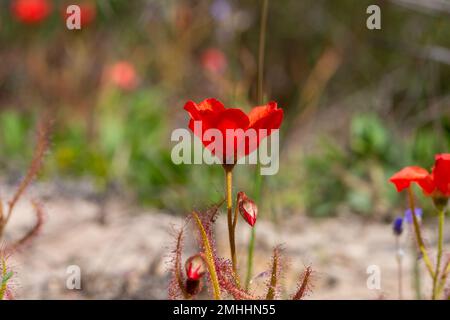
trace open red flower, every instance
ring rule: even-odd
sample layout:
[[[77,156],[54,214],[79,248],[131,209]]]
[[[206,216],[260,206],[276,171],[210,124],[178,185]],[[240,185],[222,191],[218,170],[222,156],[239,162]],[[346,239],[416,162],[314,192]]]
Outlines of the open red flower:
[[[257,149],[261,141],[266,137],[271,135],[275,129],[279,129],[283,119],[283,110],[278,108],[276,102],[270,102],[263,106],[254,107],[248,114],[237,108],[225,108],[221,102],[215,99],[211,98],[205,100],[198,104],[192,101],[188,101],[183,108],[190,114],[189,128],[200,138],[204,146],[207,148],[224,163],[235,163],[238,159],[251,153]],[[215,138],[203,133],[210,129],[214,129],[215,133],[220,133],[222,139],[222,143],[218,143]],[[200,123],[200,132],[195,126]]]
[[[440,197],[450,197],[450,154],[439,154],[435,156],[435,163],[431,173],[430,173],[424,168],[412,166],[406,167],[392,176],[389,180],[396,186],[398,192],[399,192],[409,187],[412,182],[417,183],[422,189],[426,195]]]
[[[38,23],[45,19],[49,15],[51,11],[51,3],[47,0],[14,0],[11,5],[11,9],[13,14],[18,21],[28,24],[33,24]]]

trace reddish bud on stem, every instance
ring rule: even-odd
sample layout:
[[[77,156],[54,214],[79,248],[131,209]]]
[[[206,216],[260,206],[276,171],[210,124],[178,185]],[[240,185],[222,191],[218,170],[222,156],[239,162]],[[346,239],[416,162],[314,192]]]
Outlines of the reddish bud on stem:
[[[240,213],[245,220],[249,225],[253,227],[256,222],[258,211],[258,210],[257,206],[253,200],[249,199],[245,193],[243,192],[239,192],[238,195],[238,204]]]
[[[198,280],[204,275],[206,271],[206,267],[203,258],[198,254],[196,255],[191,257],[187,260],[185,265],[186,273],[187,276],[189,280]]]

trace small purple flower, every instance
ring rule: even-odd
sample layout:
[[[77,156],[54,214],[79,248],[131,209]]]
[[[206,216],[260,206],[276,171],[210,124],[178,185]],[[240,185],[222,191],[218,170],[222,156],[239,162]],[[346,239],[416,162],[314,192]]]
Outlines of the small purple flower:
[[[398,217],[394,220],[393,227],[393,231],[396,236],[400,236],[402,234],[403,230],[403,219],[402,217]]]
[[[405,212],[405,219],[408,224],[412,224],[413,222],[413,218],[411,212],[412,212],[411,209],[407,209]],[[418,220],[421,221],[422,215],[423,213],[421,208],[415,208],[415,214]]]
[[[212,4],[210,8],[210,12],[214,19],[215,19],[220,22],[224,22],[230,19],[232,12],[232,8],[228,0],[215,0]]]

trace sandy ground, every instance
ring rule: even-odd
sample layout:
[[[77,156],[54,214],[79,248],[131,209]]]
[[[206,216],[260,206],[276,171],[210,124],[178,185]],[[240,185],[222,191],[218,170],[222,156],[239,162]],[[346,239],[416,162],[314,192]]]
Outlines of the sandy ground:
[[[166,299],[169,276],[167,272],[168,253],[173,243],[172,229],[183,222],[183,218],[148,209],[139,209],[114,200],[108,201],[105,208],[107,213],[106,225],[98,222],[99,208],[97,201],[85,195],[60,190],[57,186],[36,188],[30,194],[42,198],[46,209],[46,222],[41,233],[29,247],[13,255],[12,262],[15,272],[15,297],[22,299]],[[332,219],[314,220],[299,215],[292,217],[278,225],[262,220],[257,222],[257,233],[255,275],[264,272],[268,267],[272,247],[281,243],[289,262],[285,269],[286,273],[284,284],[287,293],[291,293],[296,287],[295,278],[308,264],[314,268],[313,290],[307,299],[394,299],[398,297],[394,238],[389,225],[366,221],[352,215]],[[5,241],[10,241],[26,231],[35,221],[27,197],[21,201],[7,229]],[[401,241],[406,245],[404,261],[404,297],[413,298],[411,271],[413,263],[410,245],[411,239],[405,233]],[[72,265],[80,266],[82,285],[81,290],[70,290],[66,288],[67,268]],[[237,245],[242,266],[245,262],[245,247],[249,233],[248,226],[240,222],[238,226]],[[226,222],[222,213],[217,222],[218,241],[221,245],[219,252],[224,255],[228,254],[225,245],[227,241]],[[380,272],[380,289],[368,288],[367,282],[369,275],[366,270],[371,266]],[[431,231],[435,226],[431,224],[426,226],[425,233],[430,246],[434,246],[435,236]],[[254,281],[255,290],[262,289],[264,281],[263,276]],[[450,245],[450,225],[446,224],[446,248]],[[422,291],[427,298],[431,285],[424,281]],[[2,186],[2,195],[9,194]]]

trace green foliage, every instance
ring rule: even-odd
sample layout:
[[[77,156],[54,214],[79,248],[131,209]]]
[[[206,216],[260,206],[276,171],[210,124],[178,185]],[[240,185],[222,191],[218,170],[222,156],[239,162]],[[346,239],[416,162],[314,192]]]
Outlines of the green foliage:
[[[114,90],[106,92],[96,108],[93,128],[89,128],[84,117],[71,117],[70,121],[58,121],[61,125],[56,125],[52,137],[52,146],[45,163],[44,178],[57,177],[72,179],[86,178],[93,179],[99,193],[107,193],[111,186],[117,186],[123,190],[130,190],[142,203],[164,208],[173,212],[183,212],[194,205],[201,206],[210,201],[219,201],[223,193],[223,169],[219,166],[193,165],[175,165],[171,158],[172,145],[169,140],[173,124],[167,111],[168,106],[160,90],[155,89],[128,94]],[[33,132],[32,117],[13,111],[0,113],[1,135],[0,146],[5,163],[10,163],[12,159],[23,159],[14,165],[23,170],[27,164],[25,154],[32,145]],[[67,115],[61,114],[61,120]]]
[[[336,174],[331,172],[336,165],[344,162],[345,158],[343,152],[335,145],[324,139],[321,149],[324,151],[321,155],[313,156],[305,158],[304,162],[307,178],[304,182],[304,186],[305,194],[304,198],[307,204],[308,212],[316,216],[326,216],[331,214],[335,208],[335,205],[341,201],[345,195],[343,183]]]
[[[383,125],[378,117],[372,114],[362,114],[354,117],[351,123],[350,132],[350,148],[352,153],[356,156],[364,158],[365,157],[370,157],[383,158],[387,156],[386,152],[389,148],[389,133]]]
[[[26,117],[14,111],[9,110],[0,113],[0,145],[2,151],[0,155],[0,162],[2,166],[10,168],[11,170],[15,170],[19,166],[24,164],[25,156],[30,154],[32,149],[29,146],[27,136],[30,130],[32,121],[30,117]]]
[[[185,184],[187,180],[186,171],[180,166],[174,165],[170,157],[170,146],[166,141],[170,141],[167,112],[161,112],[165,107],[160,96],[154,90],[150,90],[131,95],[122,94],[118,92],[108,92],[106,98],[98,107],[98,120],[96,130],[90,136],[82,121],[72,121],[70,126],[59,131],[55,136],[53,163],[58,172],[76,176],[94,176],[100,188],[105,189],[112,184],[117,184],[124,187],[131,187],[142,201],[161,206],[165,200],[165,194],[169,185]]]

